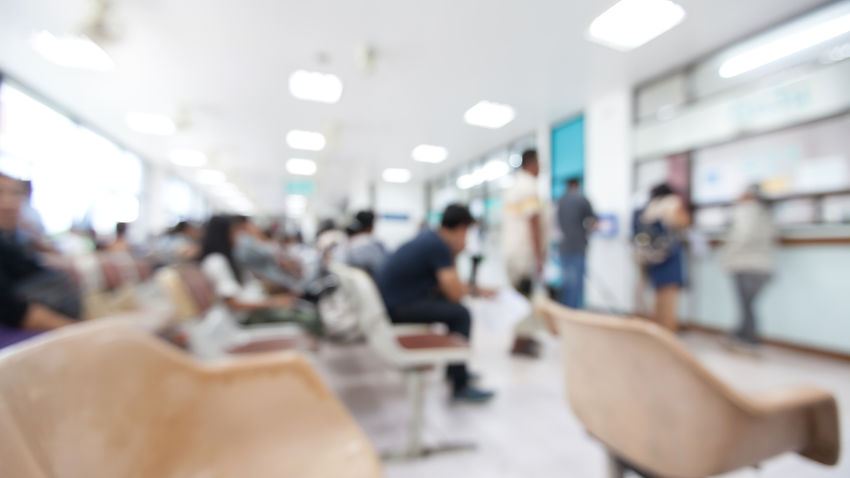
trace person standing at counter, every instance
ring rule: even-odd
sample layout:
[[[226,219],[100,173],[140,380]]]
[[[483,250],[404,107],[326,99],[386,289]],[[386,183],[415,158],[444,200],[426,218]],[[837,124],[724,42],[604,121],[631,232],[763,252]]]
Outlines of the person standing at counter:
[[[654,320],[664,327],[674,332],[678,331],[677,304],[681,290],[685,285],[685,260],[682,239],[685,230],[690,226],[691,216],[683,201],[668,184],[661,184],[652,189],[650,201],[636,219],[635,243],[639,259],[646,269],[655,291],[655,307]]]
[[[740,321],[738,329],[733,333],[731,344],[736,348],[743,347],[744,350],[753,351],[759,342],[757,319],[754,307],[755,299],[770,279],[773,273],[774,265],[773,250],[776,239],[776,229],[766,203],[761,194],[758,186],[751,186],[738,201],[734,209],[732,225],[726,244],[722,250],[721,255],[724,266],[733,275],[740,303]]]

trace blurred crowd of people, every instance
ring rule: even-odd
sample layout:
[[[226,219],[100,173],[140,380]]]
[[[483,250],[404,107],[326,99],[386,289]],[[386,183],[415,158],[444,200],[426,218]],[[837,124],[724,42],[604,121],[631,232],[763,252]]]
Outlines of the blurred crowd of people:
[[[117,223],[114,236],[105,241],[88,228],[79,227],[49,239],[37,211],[29,203],[33,185],[0,174],[0,302],[0,321],[5,329],[27,332],[64,326],[81,317],[80,290],[66,274],[50,268],[42,258],[52,255],[76,255],[102,252],[141,255],[156,267],[197,262],[219,299],[242,323],[295,322],[317,337],[325,332],[316,304],[336,286],[327,264],[335,261],[365,270],[378,284],[391,319],[400,323],[444,323],[450,331],[469,338],[472,320],[460,300],[466,295],[492,296],[495,292],[475,287],[474,280],[462,281],[455,266],[457,255],[465,249],[467,232],[476,221],[464,205],[454,204],[444,210],[439,228],[426,230],[391,253],[374,234],[377,217],[372,210],[359,211],[341,225],[332,220],[321,221],[314,242],[307,244],[298,231],[289,232],[275,222],[263,230],[251,218],[237,215],[214,215],[205,224],[181,221],[147,244],[133,244],[128,235],[131,224]],[[513,185],[505,194],[502,218],[501,247],[510,286],[529,299],[536,293],[550,293],[571,309],[584,307],[584,281],[588,277],[587,254],[589,238],[599,224],[593,206],[582,193],[579,177],[568,180],[565,194],[553,205],[540,198],[538,184],[540,165],[536,150],[525,151]],[[659,324],[675,332],[678,328],[678,297],[687,283],[686,263],[687,232],[692,222],[687,202],[666,183],[652,189],[649,201],[637,209],[633,218],[632,244],[639,275],[655,289],[654,310],[648,315]],[[740,325],[729,345],[751,349],[760,341],[753,302],[770,278],[773,270],[772,248],[776,233],[766,202],[757,187],[750,187],[736,205],[732,225],[720,257],[734,278],[741,305]],[[539,336],[547,326],[533,312],[518,323],[514,331],[513,354],[531,358],[540,356]],[[493,393],[476,388],[470,372],[460,365],[448,369],[456,399],[485,402]],[[557,291],[549,289],[543,273],[553,230],[557,229],[560,278]]]

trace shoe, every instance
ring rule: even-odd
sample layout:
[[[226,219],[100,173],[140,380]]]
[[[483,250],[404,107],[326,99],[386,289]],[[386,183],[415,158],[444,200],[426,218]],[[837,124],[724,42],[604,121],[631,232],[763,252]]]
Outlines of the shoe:
[[[456,402],[477,403],[486,403],[494,397],[494,392],[479,389],[471,386],[468,386],[463,389],[453,392],[452,400]]]
[[[534,339],[529,338],[517,337],[515,340],[511,353],[512,355],[516,356],[536,359],[540,357],[540,343]]]

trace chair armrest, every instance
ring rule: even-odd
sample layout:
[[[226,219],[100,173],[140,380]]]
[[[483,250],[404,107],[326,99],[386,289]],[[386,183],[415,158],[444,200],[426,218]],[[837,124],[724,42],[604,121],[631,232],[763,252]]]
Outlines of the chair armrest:
[[[800,386],[779,389],[750,395],[757,417],[766,420],[783,420],[793,416],[805,424],[806,444],[798,453],[817,462],[829,465],[837,464],[840,452],[840,426],[837,405],[833,396],[825,391],[814,387]]]

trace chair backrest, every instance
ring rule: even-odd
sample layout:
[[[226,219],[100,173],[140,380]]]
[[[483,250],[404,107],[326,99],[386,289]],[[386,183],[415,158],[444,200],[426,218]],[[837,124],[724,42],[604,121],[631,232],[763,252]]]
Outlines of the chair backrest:
[[[53,332],[3,351],[0,355],[0,412],[9,414],[1,419],[17,430],[17,448],[28,451],[45,476],[83,477],[88,476],[139,476],[137,470],[145,470],[153,476],[168,476],[153,468],[152,457],[163,452],[152,448],[163,442],[167,433],[174,433],[166,442],[179,443],[189,438],[180,426],[169,427],[164,425],[181,423],[180,415],[193,407],[195,385],[191,382],[193,373],[180,353],[157,341],[140,330],[118,321],[104,320],[84,323]],[[6,455],[8,443],[5,434],[0,443],[0,457]],[[40,475],[14,475],[23,478]]]
[[[73,268],[80,280],[80,285],[81,289],[84,294],[97,293],[103,292],[106,288],[106,283],[98,256],[94,254],[87,254],[74,257],[73,262]]]
[[[361,330],[371,347],[386,360],[393,361],[402,351],[397,341],[392,324],[380,293],[374,281],[365,271],[342,264],[334,263],[328,267],[340,280],[340,286],[348,296],[353,299]]]
[[[160,287],[169,297],[175,310],[175,319],[182,320],[201,318],[207,313],[214,303],[214,294],[213,287],[198,267],[193,264],[181,264],[176,266],[161,268],[156,275],[156,281]]]
[[[651,472],[680,477],[706,476],[705,471],[728,459],[729,445],[740,439],[735,427],[746,422],[752,409],[747,401],[715,378],[667,331],[652,323],[638,319],[628,319],[578,311],[547,303],[539,308],[557,323],[564,347],[563,358],[566,375],[566,392],[570,406],[589,432],[623,458]]]
[[[149,334],[120,321],[107,320],[74,325],[0,352],[0,475],[11,478],[171,477],[290,476],[317,478],[328,476],[380,477],[379,463],[372,447],[334,394],[325,386],[307,360],[296,354],[266,354],[237,362],[204,366]]]
[[[105,252],[100,254],[101,260],[109,261],[112,265],[120,274],[122,284],[137,284],[145,280],[141,277],[139,268],[137,267],[136,260],[129,252]]]

